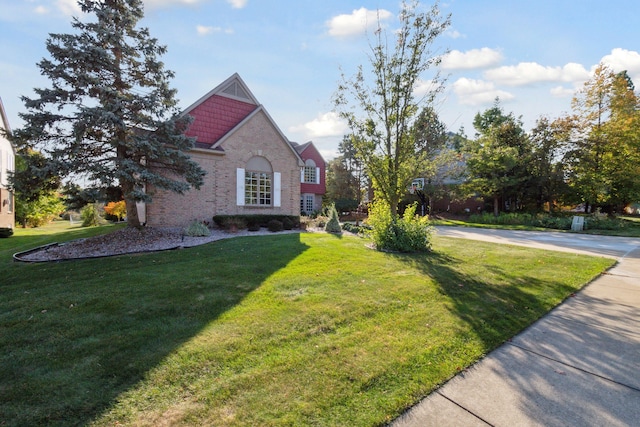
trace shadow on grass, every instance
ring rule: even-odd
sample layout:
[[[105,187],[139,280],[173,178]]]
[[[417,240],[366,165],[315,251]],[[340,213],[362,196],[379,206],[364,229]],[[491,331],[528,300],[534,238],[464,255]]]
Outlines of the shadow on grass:
[[[132,388],[168,355],[197,334],[212,321],[241,302],[250,293],[261,286],[265,279],[286,265],[307,249],[297,234],[278,235],[229,239],[186,250],[56,264],[26,265],[22,264],[0,265],[0,275],[8,280],[0,288],[0,425],[86,425],[114,404],[120,394]]]
[[[460,266],[466,261],[456,256],[438,252],[433,252],[426,255],[395,255],[401,260],[432,278],[442,294],[447,296],[450,302],[449,310],[468,325],[482,342],[487,353],[526,327],[549,311],[552,307],[576,290],[568,284],[552,281],[542,281],[538,278],[525,275],[519,272],[511,273],[507,265],[484,265],[475,270],[475,274],[464,273]]]

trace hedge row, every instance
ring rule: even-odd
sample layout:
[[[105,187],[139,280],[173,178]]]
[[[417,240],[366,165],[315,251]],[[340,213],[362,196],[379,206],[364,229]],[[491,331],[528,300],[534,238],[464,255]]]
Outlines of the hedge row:
[[[217,215],[213,217],[213,220],[217,226],[223,229],[228,230],[232,228],[241,229],[257,230],[261,227],[266,227],[270,229],[274,226],[274,221],[278,221],[282,224],[284,229],[298,228],[300,225],[300,217],[292,215],[277,215],[271,214],[269,215]]]

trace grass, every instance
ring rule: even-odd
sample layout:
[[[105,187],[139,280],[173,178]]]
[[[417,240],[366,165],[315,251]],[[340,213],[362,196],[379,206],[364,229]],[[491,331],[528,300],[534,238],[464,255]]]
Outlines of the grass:
[[[527,225],[515,224],[490,224],[474,222],[469,220],[449,218],[438,218],[432,220],[432,225],[455,226],[495,229],[534,231],[573,232],[566,230],[552,229]],[[590,229],[578,233],[585,234],[624,237],[640,237],[640,218],[629,216],[622,216],[618,218],[623,223],[623,227],[614,230],[600,229]]]
[[[50,264],[19,264],[10,262],[11,241],[22,247],[30,238],[42,243],[106,230],[87,229],[35,236],[18,229],[12,238],[0,240],[0,408],[0,425],[85,425],[102,426],[125,425],[336,425],[367,426],[387,423],[432,390],[534,321],[612,264],[608,259],[449,239],[435,238],[433,253],[426,255],[398,255],[371,251],[360,238],[325,234],[294,234],[242,237],[177,251]]]

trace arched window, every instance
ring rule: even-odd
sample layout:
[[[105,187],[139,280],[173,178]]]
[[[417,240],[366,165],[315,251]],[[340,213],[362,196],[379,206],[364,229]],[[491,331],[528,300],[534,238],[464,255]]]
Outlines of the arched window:
[[[266,207],[275,206],[280,206],[280,173],[274,173],[271,164],[266,158],[259,156],[254,156],[246,163],[246,169],[237,169],[237,199],[238,205],[249,206],[262,206]]]
[[[302,171],[301,182],[305,183],[318,184],[320,183],[319,178],[320,178],[319,173],[319,169],[316,165],[313,159],[308,159],[305,161],[305,165]]]

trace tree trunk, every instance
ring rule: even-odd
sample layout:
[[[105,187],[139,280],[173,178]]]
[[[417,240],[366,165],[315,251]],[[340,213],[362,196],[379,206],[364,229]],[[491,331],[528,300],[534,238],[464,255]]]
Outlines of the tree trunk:
[[[498,195],[494,195],[494,204],[493,202],[494,208],[494,216],[497,217],[499,216],[499,197]]]

